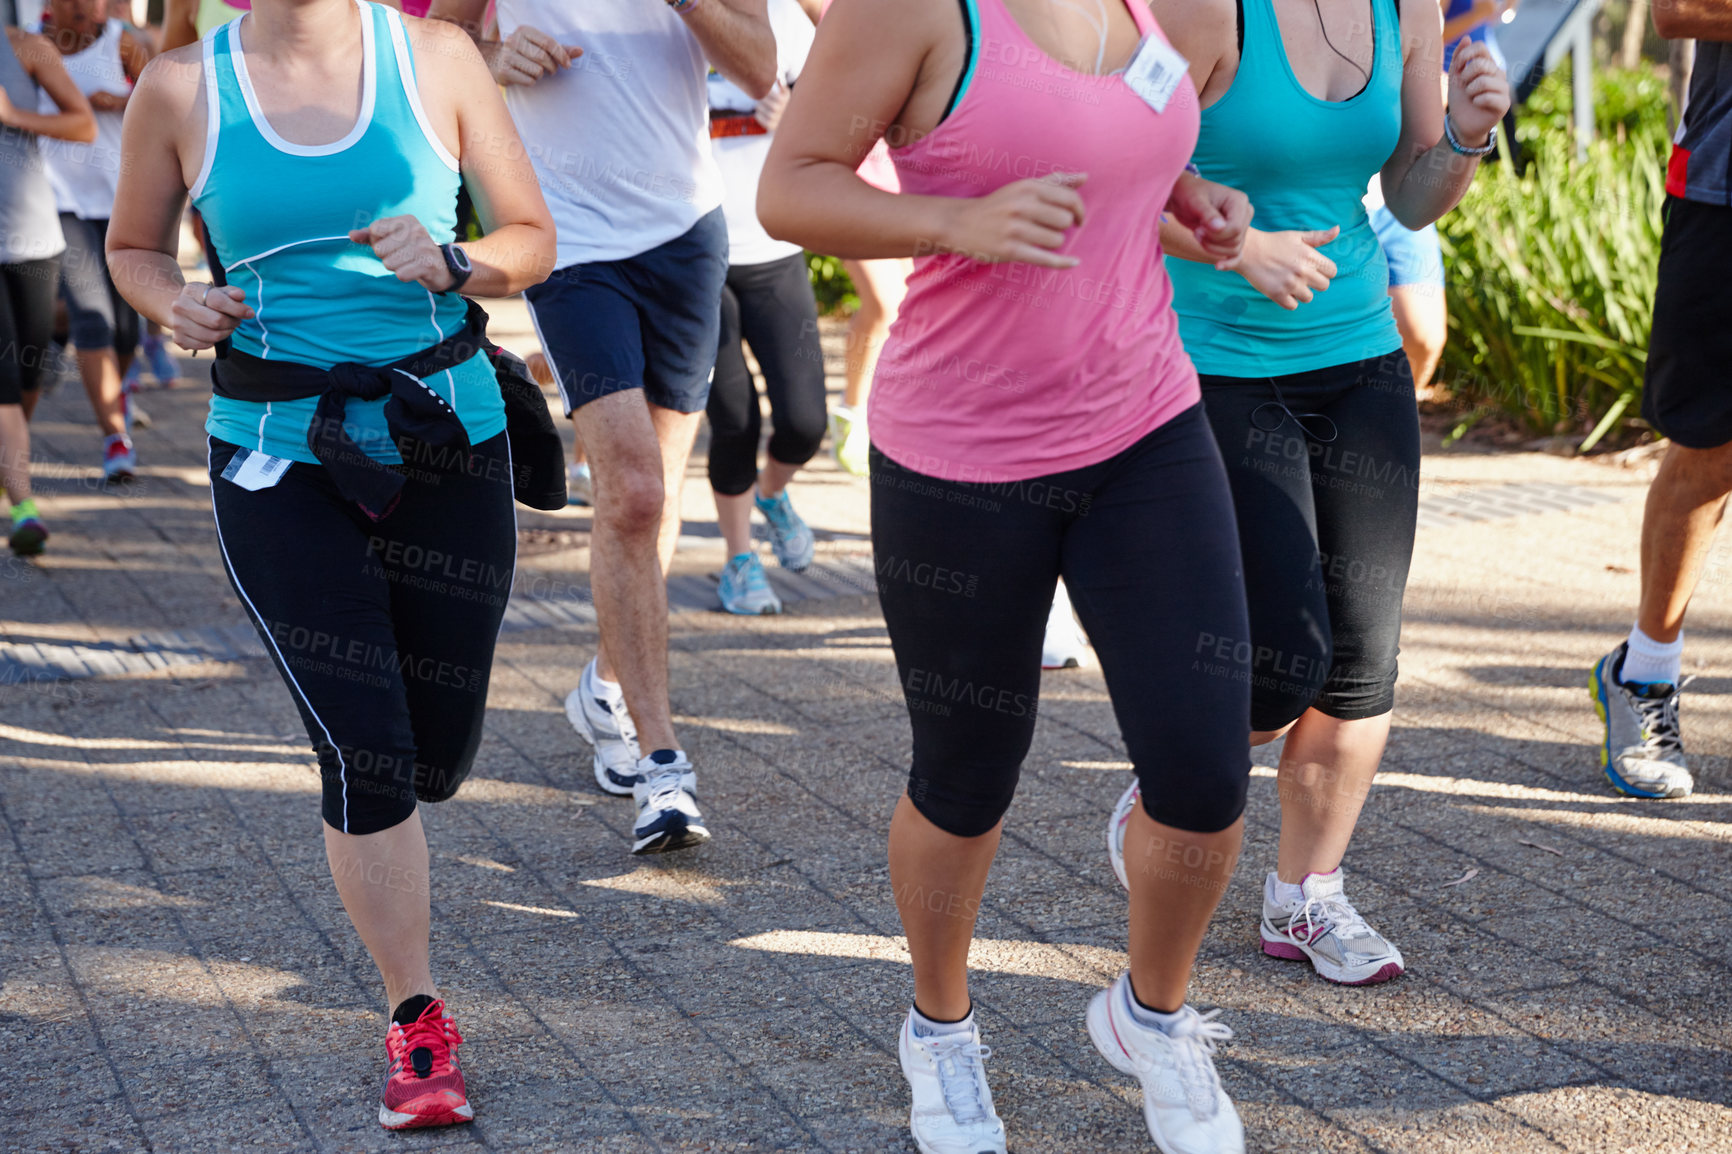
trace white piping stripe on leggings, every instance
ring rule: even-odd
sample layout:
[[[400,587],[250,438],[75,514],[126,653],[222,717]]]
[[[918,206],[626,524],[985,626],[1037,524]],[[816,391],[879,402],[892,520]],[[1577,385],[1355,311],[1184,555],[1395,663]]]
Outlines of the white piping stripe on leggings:
[[[339,763],[341,789],[343,800],[343,818],[341,832],[348,833],[348,807],[346,763],[341,750],[295,678],[284,656],[267,627],[260,630],[266,639],[293,691],[306,706],[308,713],[315,719],[329,744],[336,753]],[[223,537],[216,505],[215,486],[217,482],[212,480],[212,508],[219,546],[230,579],[249,612],[260,626],[265,626],[266,622],[242,585],[234,568]],[[214,438],[207,438],[207,474],[209,470]]]

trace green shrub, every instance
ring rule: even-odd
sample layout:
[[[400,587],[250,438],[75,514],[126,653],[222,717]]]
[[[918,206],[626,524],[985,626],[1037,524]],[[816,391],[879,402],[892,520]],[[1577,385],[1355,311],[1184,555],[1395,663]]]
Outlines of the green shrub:
[[[820,313],[825,315],[850,312],[859,306],[859,301],[848,275],[838,258],[807,253],[807,262],[809,274]]]
[[[1530,129],[1522,134],[1531,162],[1519,177],[1508,162],[1483,166],[1459,208],[1439,222],[1448,276],[1449,336],[1442,381],[1476,415],[1502,409],[1538,433],[1582,435],[1584,451],[1638,411],[1659,248],[1667,150],[1664,87],[1647,74],[1611,74],[1602,79],[1597,114],[1603,133],[1580,160],[1568,127],[1567,76],[1548,78],[1529,103]]]

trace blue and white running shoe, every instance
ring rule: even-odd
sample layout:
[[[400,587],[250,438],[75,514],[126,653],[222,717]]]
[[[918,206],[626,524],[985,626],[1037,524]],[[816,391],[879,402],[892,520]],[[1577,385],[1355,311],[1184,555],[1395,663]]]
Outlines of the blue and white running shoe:
[[[598,787],[612,796],[633,797],[634,788],[641,780],[638,768],[640,756],[635,727],[618,687],[607,688],[599,683],[596,660],[592,659],[583,672],[579,684],[565,699],[565,713],[574,730],[594,747],[593,766]]]
[[[768,523],[772,550],[783,567],[795,572],[803,571],[811,564],[815,553],[815,543],[812,531],[793,508],[788,493],[784,491],[767,500],[754,492],[754,504]]]
[[[747,552],[733,557],[721,573],[718,589],[718,593],[723,609],[729,613],[739,615],[765,615],[781,613],[783,605],[769,583],[767,574],[756,554]]]
[[[1694,783],[1685,759],[1679,719],[1681,687],[1666,683],[1625,683],[1619,680],[1628,643],[1624,642],[1600,660],[1590,674],[1589,686],[1596,713],[1606,726],[1600,752],[1602,768],[1614,788],[1629,796],[1644,798],[1673,798],[1690,796]]]
[[[639,781],[634,790],[637,807],[632,853],[638,855],[667,852],[692,847],[711,839],[695,801],[696,774],[683,750],[656,750],[638,763]]]

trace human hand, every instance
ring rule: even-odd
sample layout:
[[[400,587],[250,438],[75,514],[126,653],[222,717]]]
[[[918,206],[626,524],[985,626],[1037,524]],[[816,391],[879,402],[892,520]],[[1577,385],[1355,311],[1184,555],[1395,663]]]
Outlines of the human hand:
[[[1055,268],[1073,268],[1079,261],[1074,257],[1057,254],[1069,230],[1084,223],[1085,207],[1077,189],[1086,179],[1086,173],[1055,173],[1046,177],[1020,180],[1004,186],[983,197],[956,200],[953,221],[939,247],[985,263],[1020,262]]]
[[[1186,171],[1179,176],[1166,207],[1166,212],[1177,222],[1190,230],[1207,253],[1217,259],[1217,267],[1223,267],[1239,257],[1245,243],[1253,213],[1252,206],[1244,193]]]
[[[769,93],[757,102],[753,115],[757,122],[768,132],[774,132],[786,108],[792,91],[778,78],[774,83]]]
[[[1446,113],[1452,122],[1457,137],[1465,147],[1479,147],[1487,143],[1491,130],[1507,112],[1511,104],[1511,91],[1507,77],[1483,42],[1464,40],[1458,43],[1451,65]]]
[[[174,340],[182,348],[193,352],[212,347],[223,340],[228,339],[241,321],[254,317],[254,310],[246,304],[243,290],[235,286],[218,286],[194,282],[184,285],[171,306],[171,329]]]
[[[1240,258],[1220,266],[1236,271],[1261,293],[1283,308],[1291,310],[1314,299],[1314,292],[1326,291],[1337,272],[1336,264],[1318,250],[1335,239],[1340,231],[1338,226],[1327,230],[1317,230],[1265,232],[1249,229]]]
[[[584,53],[582,48],[561,44],[548,34],[524,24],[515,30],[505,40],[489,46],[490,51],[485,54],[490,71],[497,84],[527,86],[568,66]]]
[[[438,245],[434,243],[425,226],[412,214],[379,219],[364,228],[353,230],[348,235],[353,242],[370,246],[386,268],[394,273],[400,281],[418,283],[433,292],[444,292],[452,286],[454,279]]]
[[[93,110],[98,111],[124,112],[128,102],[129,96],[100,91],[89,95],[88,100]]]

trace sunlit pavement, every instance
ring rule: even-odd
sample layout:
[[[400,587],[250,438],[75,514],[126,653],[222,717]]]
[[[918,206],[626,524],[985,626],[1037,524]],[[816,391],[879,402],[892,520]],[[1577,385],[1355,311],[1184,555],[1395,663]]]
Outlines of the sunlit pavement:
[[[319,837],[316,776],[292,701],[262,657],[208,660],[192,641],[245,622],[219,567],[204,475],[204,362],[189,362],[180,388],[140,396],[156,423],[138,436],[143,475],[120,492],[99,485],[98,440],[76,381],[47,397],[36,425],[37,477],[52,540],[40,563],[0,562],[6,684],[0,686],[0,1089],[7,1150],[417,1150],[443,1146],[582,1151],[911,1151],[894,1035],[911,987],[884,865],[884,834],[909,752],[906,716],[876,602],[836,582],[779,618],[745,620],[690,608],[673,616],[673,703],[716,840],[701,851],[646,862],[628,857],[630,804],[600,795],[560,704],[595,639],[582,613],[588,518],[521,514],[525,616],[503,636],[476,774],[452,803],[422,809],[434,852],[435,970],[461,1026],[474,1126],[390,1136],[374,1120],[383,1053],[381,988],[331,886]],[[1406,953],[1410,974],[1385,987],[1343,990],[1257,950],[1259,880],[1273,862],[1276,812],[1270,769],[1253,780],[1246,857],[1203,951],[1193,995],[1235,1029],[1221,1068],[1257,1151],[1724,1151],[1732,1147],[1727,881],[1732,878],[1731,576],[1724,549],[1694,608],[1687,662],[1700,672],[1684,711],[1699,793],[1685,802],[1619,800],[1599,773],[1586,671],[1629,625],[1643,475],[1538,455],[1428,455],[1425,519],[1408,607],[1395,738],[1347,864],[1358,905]],[[1082,1025],[1087,999],[1122,967],[1124,901],[1102,852],[1102,824],[1128,773],[1098,672],[1048,674],[1039,731],[980,918],[975,991],[999,1107],[1019,1152],[1149,1150],[1134,1085],[1095,1056]],[[823,459],[793,490],[839,573],[864,566],[867,489]],[[700,468],[692,469],[680,574],[701,582],[722,563]],[[25,683],[27,653],[84,660],[95,675]],[[521,316],[506,307],[498,331],[521,346]]]

